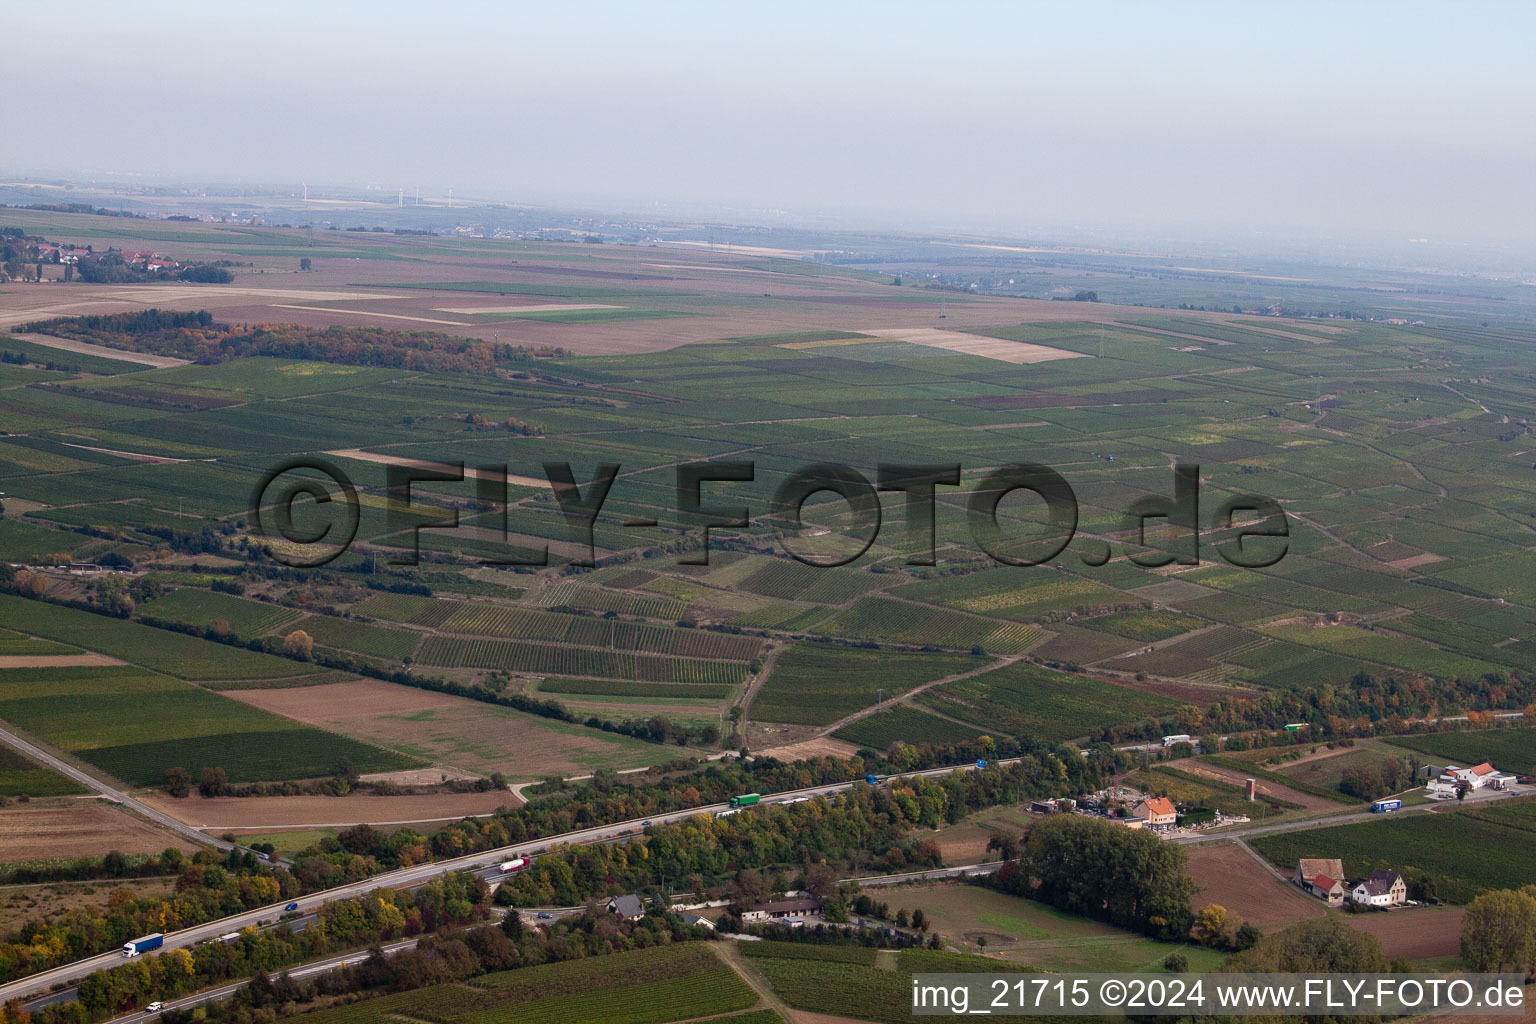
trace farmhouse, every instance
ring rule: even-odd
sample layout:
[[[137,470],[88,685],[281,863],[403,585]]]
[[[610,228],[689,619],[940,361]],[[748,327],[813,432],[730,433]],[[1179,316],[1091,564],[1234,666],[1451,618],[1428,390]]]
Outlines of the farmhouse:
[[[822,913],[820,900],[813,898],[806,898],[756,904],[742,914],[742,920],[749,923],[756,922],[773,921],[794,927],[802,926],[809,919],[819,919]]]
[[[710,919],[691,913],[683,913],[681,917],[685,925],[701,927],[713,932],[716,928],[715,923]]]
[[[1406,902],[1406,886],[1404,880],[1398,873],[1383,869],[1376,869],[1370,877],[1357,883],[1351,894],[1353,901],[1360,904],[1379,907],[1400,906]]]
[[[625,920],[637,920],[646,916],[643,902],[638,896],[631,894],[611,897],[607,904],[607,909],[616,916]]]
[[[1177,812],[1170,799],[1159,797],[1152,797],[1141,801],[1133,810],[1133,814],[1151,827],[1170,826],[1176,823]]]
[[[1346,890],[1343,882],[1324,874],[1314,876],[1308,883],[1307,887],[1309,894],[1324,901],[1328,906],[1341,906],[1345,900]]]
[[[1516,776],[1497,771],[1491,764],[1486,761],[1468,768],[1446,765],[1430,787],[1441,789],[1454,789],[1458,786],[1464,784],[1473,790],[1488,788],[1501,790],[1517,780]]]
[[[1320,888],[1325,892],[1331,892],[1334,884],[1338,884],[1344,876],[1341,858],[1303,858],[1299,860],[1293,876],[1293,881],[1297,886],[1310,893],[1316,895],[1315,889]]]

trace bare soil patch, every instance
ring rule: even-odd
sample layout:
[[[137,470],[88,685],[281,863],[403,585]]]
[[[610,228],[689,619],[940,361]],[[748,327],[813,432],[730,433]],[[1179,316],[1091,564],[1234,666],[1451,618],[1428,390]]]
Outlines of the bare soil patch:
[[[848,758],[857,753],[858,747],[853,744],[828,737],[820,737],[754,752],[755,755],[774,757],[784,761],[791,761],[819,757]]]
[[[388,782],[402,786],[430,786],[453,780],[472,780],[478,777],[472,773],[449,767],[435,767],[429,768],[359,775],[360,780],[367,782]]]
[[[69,910],[87,907],[99,907],[106,904],[112,892],[126,888],[137,899],[161,897],[171,894],[175,883],[173,877],[129,880],[121,879],[4,886],[0,888],[0,935],[20,928],[28,922],[53,918]]]
[[[27,343],[70,352],[101,357],[159,368],[187,365],[190,360],[127,351],[49,335],[17,334],[16,339]]]
[[[659,763],[671,755],[668,748],[537,717],[490,704],[376,680],[359,680],[306,687],[231,691],[227,695],[275,713],[393,749],[405,751],[463,771],[484,775],[499,771],[514,781],[537,779],[549,774],[578,775],[603,767],[624,768]]]
[[[344,797],[314,796],[278,797],[234,797],[204,798],[195,794],[181,800],[157,793],[144,798],[148,804],[194,826],[218,833],[227,830],[330,826],[344,827],[365,822],[371,824],[427,822],[490,814],[502,807],[517,807],[522,802],[507,790],[478,793],[436,793],[424,795],[382,796],[355,794]]]
[[[329,450],[326,454],[375,464],[408,466],[413,468],[454,472],[457,467],[358,449]],[[549,486],[548,481],[534,478],[509,474],[506,479],[510,485],[545,488]],[[474,467],[465,467],[463,471],[466,477],[479,478],[482,474]]]
[[[1351,927],[1378,937],[1388,958],[1404,957],[1411,960],[1459,954],[1459,943],[1465,907],[1422,907],[1392,911],[1345,915],[1344,922]]]
[[[499,305],[459,307],[434,307],[437,311],[456,314],[496,314],[575,311],[599,309],[622,309],[626,307],[616,305],[587,303],[555,303],[551,304]]]
[[[383,312],[352,309],[274,303],[273,308],[280,309],[345,314],[356,316],[372,317],[458,327],[471,326],[464,322]]]
[[[1237,845],[1215,844],[1196,844],[1187,848],[1189,856],[1187,872],[1201,888],[1192,901],[1196,911],[1214,902],[1269,932],[1302,919],[1323,916],[1327,910],[1320,901],[1308,897],[1295,887],[1280,880],[1258,863]]]
[[[1402,558],[1386,563],[1390,566],[1400,569],[1412,569],[1426,564],[1430,564],[1446,560],[1444,556],[1428,552],[1424,552],[1418,555]]]
[[[16,806],[0,808],[0,861],[18,861],[55,858],[61,856],[100,856],[115,850],[125,853],[158,853],[172,845],[190,851],[193,846],[185,840],[102,802],[89,800],[70,800],[46,806]]]
[[[1018,342],[959,332],[929,328],[877,329],[857,331],[876,337],[906,342],[1016,364],[1027,364],[1060,359],[1085,357],[1085,354],[1031,343]]]

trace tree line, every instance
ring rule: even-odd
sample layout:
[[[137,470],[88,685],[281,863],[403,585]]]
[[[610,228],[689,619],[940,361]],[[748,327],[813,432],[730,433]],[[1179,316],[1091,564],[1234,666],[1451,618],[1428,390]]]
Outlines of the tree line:
[[[153,309],[140,312],[57,318],[27,323],[20,330],[81,340],[111,348],[183,358],[209,364],[252,355],[426,371],[487,372],[497,368],[529,363],[535,358],[566,356],[566,350],[552,347],[531,347],[426,331],[401,331],[365,326],[310,327],[298,324],[258,324],[235,326],[214,321],[209,312],[178,313]]]
[[[75,1002],[50,1005],[39,1015],[46,1024],[86,1024],[156,1000],[173,999],[231,979],[249,977],[265,978],[266,973],[347,949],[433,932],[440,927],[468,924],[486,917],[489,892],[486,882],[470,872],[437,877],[414,889],[379,889],[362,896],[325,903],[312,926],[296,932],[284,923],[273,929],[244,928],[230,941],[209,940],[194,946],[143,956],[117,967],[95,971],[80,982]]]

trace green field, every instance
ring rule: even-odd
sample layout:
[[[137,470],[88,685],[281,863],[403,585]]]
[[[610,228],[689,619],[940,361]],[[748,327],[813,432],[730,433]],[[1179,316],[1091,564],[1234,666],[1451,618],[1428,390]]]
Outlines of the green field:
[[[229,646],[133,622],[0,593],[0,615],[10,627],[52,640],[72,644],[180,678],[197,680],[280,679],[311,674],[318,670],[312,665]]]
[[[134,786],[158,786],[169,767],[182,766],[196,778],[204,766],[220,766],[234,783],[328,776],[344,757],[360,772],[387,771],[421,766],[421,761],[301,724],[177,680],[131,667],[93,668],[0,669],[0,717]]]
[[[834,736],[876,751],[884,751],[893,743],[900,741],[920,743],[950,743],[974,739],[983,733],[981,729],[940,717],[921,708],[902,703],[870,715],[836,731]]]
[[[1536,803],[1524,801],[1450,812],[1389,815],[1380,820],[1252,837],[1248,843],[1283,871],[1291,871],[1300,857],[1342,857],[1348,878],[1363,877],[1378,868],[1421,872],[1434,881],[1439,897],[1458,903],[1468,902],[1480,891],[1497,888],[1516,888],[1533,882],[1529,849],[1536,836]]]
[[[860,651],[799,644],[779,652],[769,678],[752,703],[751,713],[754,720],[800,724],[825,725],[873,704],[882,691],[885,699],[895,699],[918,685],[948,676],[984,668],[986,659],[966,656]]]
[[[1487,761],[1500,771],[1521,775],[1536,773],[1536,727],[1517,727],[1492,730],[1475,730],[1391,737],[1386,738],[1385,742],[1466,767]]]
[[[744,1010],[760,1001],[756,992],[703,942],[687,942],[547,964],[480,976],[464,984],[435,985],[309,1013],[297,1018],[308,1024],[390,1024],[404,1018],[456,1024],[564,1024],[578,1020],[586,1024],[659,1024]],[[744,1016],[720,1019],[747,1021],[754,1019]]]
[[[319,615],[307,617],[291,627],[304,630],[318,644],[397,662],[413,654],[422,640],[422,635],[416,631],[388,628],[330,616]]]
[[[654,252],[496,239],[399,237],[360,232],[321,240],[314,254],[428,309],[529,295],[623,309],[483,315],[558,342],[660,316],[677,343],[661,351],[579,356],[553,353],[486,373],[256,357],[154,370],[12,339],[2,347],[81,368],[79,378],[7,366],[0,375],[1,562],[95,561],[116,553],[163,571],[172,535],[180,590],[138,604],[140,614],[205,628],[223,620],[239,638],[295,626],[294,608],[346,615],[305,619],[321,647],[469,681],[494,668],[545,679],[544,691],[666,710],[665,701],[726,699],[766,649],[791,650],[756,700],[755,719],[818,727],[868,705],[883,683],[856,658],[796,665],[808,637],[881,647],[896,689],[973,650],[1180,679],[1239,701],[1258,689],[1350,688],[1354,677],[1463,679],[1536,670],[1536,562],[1526,421],[1536,396],[1529,290],[1507,281],[1335,267],[1224,274],[1105,253],[1038,256],[948,251],[937,264],[926,241],[861,238],[834,261],[766,260],[745,251],[666,255],[682,269],[641,269]],[[457,508],[466,529],[423,531],[421,566],[394,564],[409,535],[386,520],[386,471],[361,459],[334,457],[361,491],[361,538],[381,555],[339,559],[323,588],[298,575],[259,584],[272,603],[201,592],[217,575],[189,567],[188,539],[228,543],[219,577],[249,554],[249,491],[276,459],[352,448],[432,461],[497,464],[538,480],[544,461],[569,461],[582,481],[601,462],[623,466],[593,530],[599,569],[569,566],[571,531],[544,488],[513,487],[507,514],[514,544],[497,541],[469,482],[420,485],[422,520]],[[973,729],[1060,741],[1173,710],[1171,701],[1084,678],[1022,666],[936,689],[852,725],[843,734],[871,747],[913,737],[956,739]],[[771,495],[792,472],[823,461],[850,466],[873,481],[881,464],[962,465],[961,486],[939,488],[934,566],[909,562],[898,496],[885,495],[885,525],[865,555],[841,569],[812,568],[785,557],[768,515]],[[1229,566],[1216,551],[1223,534],[1204,532],[1199,565],[1155,570],[1128,561],[1123,512],[1136,499],[1169,494],[1171,462],[1200,463],[1202,516],[1236,492],[1272,495],[1294,514],[1287,557],[1264,570]],[[164,630],[3,597],[5,628],[218,686],[318,678],[311,666]],[[966,505],[984,471],[1025,458],[1059,469],[1078,497],[1078,538],[1046,565],[995,565],[973,537]],[[176,225],[11,208],[5,223],[108,245],[190,246],[252,264],[239,273],[291,273],[308,240],[295,230]],[[750,458],[752,482],[710,482],[708,501],[748,508],[748,527],[718,530],[708,565],[678,564],[699,541],[675,516],[679,463]],[[870,305],[930,325],[1087,356],[1024,365],[867,335]],[[957,290],[1013,277],[1006,291],[1038,298],[1089,286],[1144,309],[1111,325],[1086,306],[1053,305],[1051,322],[1022,322],[1023,308]],[[1517,736],[1468,747],[1434,737],[1424,755],[1530,770],[1536,757]],[[1038,532],[1038,511],[1022,493],[998,506],[998,529],[1010,541]],[[809,522],[836,532],[850,523],[842,503],[819,496],[805,505]],[[509,569],[477,563],[549,542],[550,565]],[[83,598],[92,580],[51,576],[59,598]],[[1261,317],[1229,311],[1273,305],[1327,318]],[[0,650],[23,656],[48,649],[0,632]],[[912,260],[908,287],[891,284]]]
[[[1168,699],[1079,676],[1020,662],[971,678],[939,686],[920,695],[916,700],[927,707],[985,730],[1057,741],[1087,735],[1108,726],[1175,709],[1179,705]]]
[[[221,620],[228,624],[232,632],[241,637],[255,637],[297,620],[300,612],[280,605],[267,604],[226,594],[180,587],[138,608],[140,614],[206,628]]]
[[[9,797],[25,796],[30,797],[71,796],[90,792],[85,787],[63,775],[36,762],[8,746],[0,746],[0,796]]]
[[[77,654],[79,649],[70,645],[23,634],[8,630],[0,630],[0,656],[51,656]]]

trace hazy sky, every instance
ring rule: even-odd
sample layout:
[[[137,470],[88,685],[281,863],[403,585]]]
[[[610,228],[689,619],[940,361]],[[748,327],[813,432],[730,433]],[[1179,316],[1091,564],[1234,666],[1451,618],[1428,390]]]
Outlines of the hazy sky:
[[[889,226],[967,226],[1019,231],[1074,223],[1239,231],[1259,227],[1400,238],[1531,239],[1536,220],[1531,188],[1536,158],[1536,4],[1508,4],[836,3],[393,3],[8,3],[4,19],[18,63],[0,97],[0,166],[9,172],[125,172],[186,180],[350,182],[589,205],[788,212]]]

